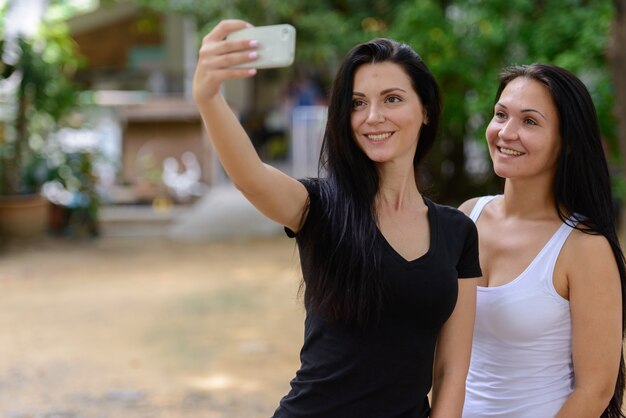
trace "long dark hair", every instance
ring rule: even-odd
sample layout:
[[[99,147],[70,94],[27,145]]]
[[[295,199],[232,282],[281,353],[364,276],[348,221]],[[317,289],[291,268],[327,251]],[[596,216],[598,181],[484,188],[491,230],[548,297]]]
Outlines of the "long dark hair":
[[[318,192],[323,206],[321,219],[315,229],[315,233],[302,235],[300,244],[301,256],[305,253],[306,261],[303,265],[304,291],[304,301],[306,306],[332,320],[348,323],[368,324],[379,317],[384,301],[384,289],[380,271],[380,242],[377,231],[375,201],[379,186],[379,177],[374,164],[357,145],[353,136],[351,125],[354,74],[361,65],[383,62],[391,62],[399,65],[411,79],[412,85],[420,99],[428,117],[428,124],[422,126],[413,163],[417,180],[418,166],[434,142],[440,118],[441,108],[438,86],[432,74],[416,52],[407,45],[388,39],[376,39],[356,46],[346,56],[334,80],[329,99],[328,116],[319,163],[320,177],[311,181]]]
[[[545,64],[533,64],[506,68],[501,75],[501,81],[496,97],[497,103],[503,90],[510,81],[519,77],[523,77],[534,80],[546,86],[551,95],[559,114],[561,143],[561,148],[553,185],[553,193],[556,209],[562,221],[586,233],[604,236],[610,244],[620,273],[622,300],[622,340],[624,336],[624,326],[626,295],[626,273],[624,257],[619,241],[615,225],[615,218],[609,170],[602,142],[595,108],[591,97],[586,87],[572,72],[556,66]],[[624,417],[621,409],[625,383],[624,357],[622,353],[619,371],[614,394],[607,408],[602,415],[603,418],[613,418]],[[574,214],[580,214],[584,216],[575,227],[568,218]]]

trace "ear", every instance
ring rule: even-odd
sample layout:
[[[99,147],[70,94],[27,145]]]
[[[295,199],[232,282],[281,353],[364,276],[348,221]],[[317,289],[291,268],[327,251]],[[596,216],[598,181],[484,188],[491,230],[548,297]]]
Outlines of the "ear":
[[[427,113],[425,109],[423,109],[423,125],[428,125],[429,121]]]

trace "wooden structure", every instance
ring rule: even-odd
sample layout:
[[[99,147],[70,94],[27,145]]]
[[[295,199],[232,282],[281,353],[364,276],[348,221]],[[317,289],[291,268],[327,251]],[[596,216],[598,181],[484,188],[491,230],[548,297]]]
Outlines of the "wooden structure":
[[[140,8],[130,1],[102,5],[94,11],[72,18],[68,23],[71,35],[87,62],[87,66],[78,73],[77,80],[87,88],[99,92],[96,96],[109,98],[98,101],[99,105],[114,108],[121,128],[118,186],[127,188],[134,196],[124,198],[127,203],[149,201],[162,194],[165,189],[160,177],[164,159],[170,157],[179,160],[185,152],[193,152],[201,163],[203,181],[208,184],[212,182],[210,149],[205,145],[202,122],[189,94],[192,72],[196,55],[195,46],[196,34],[193,23],[179,16],[158,14]]]

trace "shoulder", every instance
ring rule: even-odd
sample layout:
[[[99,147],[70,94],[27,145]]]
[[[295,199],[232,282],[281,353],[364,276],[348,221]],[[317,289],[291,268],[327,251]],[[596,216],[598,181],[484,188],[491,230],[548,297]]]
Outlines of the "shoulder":
[[[424,199],[430,209],[434,209],[438,215],[442,216],[451,217],[461,217],[464,215],[460,211],[452,206],[443,204],[437,203],[425,197]]]
[[[438,217],[440,217],[445,221],[456,221],[462,223],[468,221],[472,221],[461,210],[449,205],[442,204],[436,203],[426,198],[425,199],[429,207],[435,211]]]
[[[286,227],[284,229],[287,236],[293,238],[307,233],[307,231],[311,230],[311,225],[315,225],[319,222],[324,202],[329,193],[325,191],[328,181],[318,178],[312,178],[299,178],[298,180],[305,188],[307,190],[308,196],[299,231],[296,232]]]
[[[577,257],[583,256],[588,257],[596,255],[609,254],[613,258],[612,250],[609,242],[605,236],[598,234],[589,234],[577,229],[573,229],[568,238],[565,247],[567,254]]]
[[[577,229],[573,229],[565,243],[561,254],[568,277],[572,280],[576,281],[579,277],[584,281],[588,283],[605,280],[607,276],[614,274],[619,274],[615,257],[611,245],[605,236],[597,234],[592,234],[586,233]]]
[[[460,205],[458,209],[466,215],[468,216],[476,205],[476,203],[482,198],[480,197],[475,197],[468,200],[467,200]]]
[[[456,234],[459,232],[471,233],[476,229],[473,221],[468,216],[458,209],[448,205],[439,204],[426,199],[429,208],[433,209],[436,213],[437,220],[441,227],[443,227],[445,231]]]
[[[621,310],[622,280],[617,260],[608,239],[601,235],[591,235],[575,229],[567,239],[557,262],[557,266],[561,264],[567,289],[572,314],[573,326],[583,327],[595,321],[593,327],[599,330],[608,324],[608,317],[612,317],[615,324],[621,324]],[[615,331],[617,335],[621,335],[620,327],[616,327]]]
[[[457,270],[457,274],[459,278],[472,278],[481,276],[478,253],[478,233],[475,223],[461,211],[453,207],[434,203],[427,200],[430,210],[434,210],[436,218],[436,227],[441,238],[437,240],[437,245],[446,250],[441,253],[446,254],[447,260],[452,260]]]
[[[316,206],[323,202],[327,202],[332,199],[333,194],[331,182],[328,179],[311,177],[297,179],[306,188],[308,195],[308,206]]]

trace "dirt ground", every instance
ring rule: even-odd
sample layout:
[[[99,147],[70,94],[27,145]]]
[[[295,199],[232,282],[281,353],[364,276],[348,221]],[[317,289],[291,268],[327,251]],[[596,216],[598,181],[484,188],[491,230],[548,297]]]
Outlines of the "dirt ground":
[[[4,244],[0,250],[0,415],[9,418],[174,418],[269,417],[289,387],[289,382],[298,366],[298,353],[302,343],[303,309],[297,294],[299,279],[297,251],[292,240],[282,237],[208,244],[177,243],[165,239],[105,238],[91,240],[71,240],[48,238],[36,242]]]

